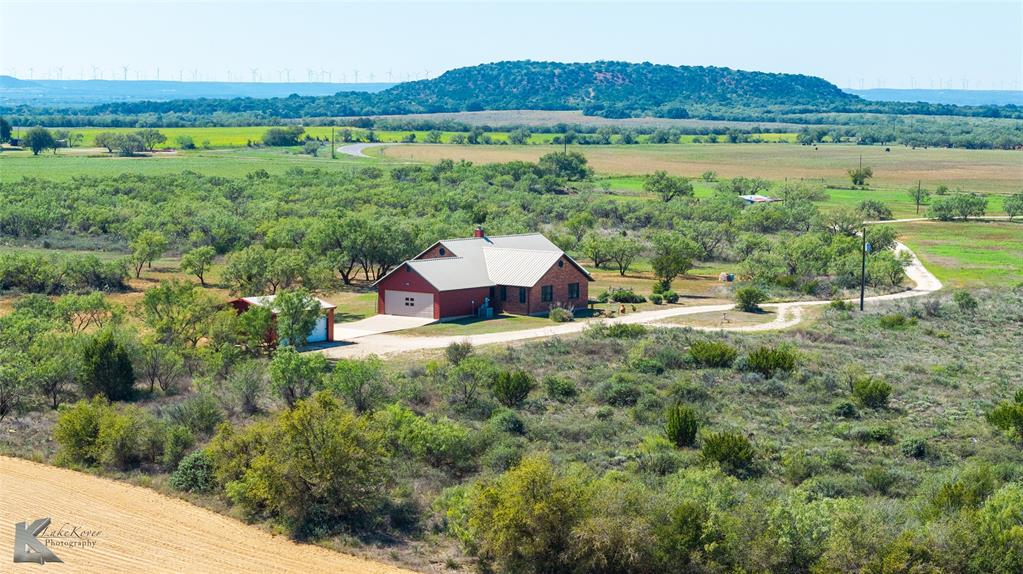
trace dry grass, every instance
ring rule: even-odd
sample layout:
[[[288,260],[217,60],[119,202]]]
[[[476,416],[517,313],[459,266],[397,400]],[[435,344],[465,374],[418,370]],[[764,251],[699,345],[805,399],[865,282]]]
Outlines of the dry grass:
[[[818,179],[834,185],[848,185],[847,169],[857,166],[860,159],[874,170],[873,186],[907,188],[919,180],[932,189],[939,184],[981,192],[1010,193],[1019,191],[1023,177],[1023,154],[1016,151],[946,149],[942,148],[918,149],[892,146],[890,152],[879,146],[834,145],[804,146],[785,144],[704,144],[656,145],[647,144],[628,146],[574,146],[585,155],[597,173],[620,175],[640,175],[662,170],[678,175],[697,176],[706,171],[716,171],[720,177],[753,176],[779,181],[796,178]],[[398,160],[432,162],[442,159],[463,159],[479,163],[492,163],[516,160],[534,161],[555,148],[544,146],[395,145],[374,149],[371,153]]]

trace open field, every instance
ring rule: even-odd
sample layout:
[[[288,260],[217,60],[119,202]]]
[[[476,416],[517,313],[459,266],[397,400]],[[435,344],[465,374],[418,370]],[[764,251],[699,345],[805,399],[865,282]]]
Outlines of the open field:
[[[1023,153],[1016,151],[947,149],[942,148],[916,149],[893,147],[887,153],[884,147],[825,144],[818,146],[748,144],[648,145],[626,146],[594,146],[576,149],[583,152],[597,173],[619,175],[643,175],[660,169],[676,175],[696,177],[706,171],[715,171],[720,177],[753,176],[779,181],[788,178],[810,178],[836,185],[848,185],[847,169],[856,167],[860,159],[875,171],[871,186],[905,188],[920,182],[932,189],[939,184],[971,191],[997,193],[1018,192],[1023,184]],[[400,160],[431,162],[446,158],[486,163],[518,160],[535,161],[549,149],[541,147],[517,146],[458,146],[446,145],[424,146],[395,145],[370,150],[369,154]]]
[[[733,121],[721,120],[677,119],[646,117],[614,119],[585,115],[580,111],[524,110],[498,110],[496,111],[433,113],[386,116],[370,116],[376,120],[445,121],[453,121],[472,125],[498,127],[503,126],[549,126],[561,123],[571,125],[600,127],[609,126],[625,127],[682,128],[749,128],[758,127],[798,131],[807,124]]]
[[[77,526],[81,530],[98,530],[94,547],[66,547],[47,542],[63,563],[46,563],[46,572],[104,573],[125,572],[332,572],[355,574],[396,574],[410,571],[335,552],[315,546],[299,544],[178,499],[168,497],[147,489],[120,482],[14,458],[0,457],[0,490],[3,494],[0,516],[6,527],[0,530],[0,545],[9,551],[14,545],[14,523],[50,517],[52,529]],[[36,572],[40,564],[8,564],[6,572]]]
[[[955,222],[951,223],[933,222],[897,223],[900,239],[913,250],[921,260],[940,280],[952,287],[1010,287],[1023,281],[1023,222]]]

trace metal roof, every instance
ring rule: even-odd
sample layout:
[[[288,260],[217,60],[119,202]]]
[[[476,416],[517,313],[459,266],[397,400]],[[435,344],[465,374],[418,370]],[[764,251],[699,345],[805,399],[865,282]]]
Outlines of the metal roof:
[[[273,303],[277,295],[265,295],[261,296],[242,297],[239,299],[253,305],[269,307],[275,311]],[[319,302],[320,309],[331,309],[336,308],[336,306],[322,299],[313,297]]]
[[[404,263],[419,274],[439,291],[444,291],[500,285],[532,287],[562,257],[578,268],[588,279],[592,279],[588,272],[540,233],[475,238],[447,239],[437,242],[446,248],[453,256],[410,260]],[[387,277],[389,273],[377,281],[377,284]]]

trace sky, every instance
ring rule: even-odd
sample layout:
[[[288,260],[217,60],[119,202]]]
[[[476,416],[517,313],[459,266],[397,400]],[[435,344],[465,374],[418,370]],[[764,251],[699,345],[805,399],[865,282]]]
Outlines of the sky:
[[[820,76],[844,88],[918,88],[1023,89],[1023,1],[951,2],[752,1],[732,2],[489,1],[433,2],[258,1],[222,0],[201,2],[0,0],[0,74],[37,79],[165,79],[237,81],[340,81],[381,82],[435,77],[445,70],[495,61],[524,59],[566,61],[618,60],[676,65],[699,65]]]

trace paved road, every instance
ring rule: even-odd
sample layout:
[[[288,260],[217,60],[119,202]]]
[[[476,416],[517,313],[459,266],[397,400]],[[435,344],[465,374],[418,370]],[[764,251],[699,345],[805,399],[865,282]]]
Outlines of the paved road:
[[[321,351],[329,358],[343,358],[393,354],[413,351],[444,348],[455,341],[466,341],[478,346],[562,335],[581,332],[595,321],[604,321],[608,323],[649,324],[664,327],[678,328],[686,326],[675,323],[663,323],[665,319],[714,312],[725,312],[735,307],[733,303],[676,307],[634,313],[610,319],[592,319],[552,325],[548,327],[465,336],[441,336],[433,337],[386,334],[365,336],[350,344],[328,348]],[[763,324],[731,327],[692,327],[696,330],[750,332],[783,329],[797,325],[802,319],[803,309],[827,304],[831,301],[803,301],[762,305],[776,311],[776,320]],[[914,288],[896,293],[869,297],[870,302],[896,300],[921,296],[940,290],[943,284],[924,267],[914,253],[904,245],[898,242],[896,251],[910,253],[913,262],[906,268],[907,277],[915,284]]]
[[[383,146],[393,144],[382,142],[375,143],[356,143],[343,146],[337,148],[337,152],[355,157],[366,158],[372,157],[365,154],[363,151],[369,148]]]

